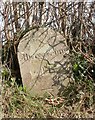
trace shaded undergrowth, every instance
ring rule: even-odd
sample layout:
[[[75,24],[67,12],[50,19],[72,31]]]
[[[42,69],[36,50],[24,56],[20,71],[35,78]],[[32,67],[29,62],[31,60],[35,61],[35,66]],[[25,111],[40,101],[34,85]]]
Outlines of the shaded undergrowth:
[[[60,118],[64,117],[69,118],[69,117],[80,118],[92,118],[95,113],[94,112],[94,106],[93,97],[93,93],[90,92],[86,90],[86,88],[80,85],[79,87],[78,83],[76,86],[73,82],[68,88],[66,88],[64,92],[60,97],[56,97],[56,98],[49,93],[46,93],[42,96],[34,95],[36,96],[34,96],[27,91],[26,88],[22,87],[18,87],[13,78],[11,78],[11,81],[4,81],[3,85],[2,96],[2,108],[4,113],[4,117],[17,118]]]

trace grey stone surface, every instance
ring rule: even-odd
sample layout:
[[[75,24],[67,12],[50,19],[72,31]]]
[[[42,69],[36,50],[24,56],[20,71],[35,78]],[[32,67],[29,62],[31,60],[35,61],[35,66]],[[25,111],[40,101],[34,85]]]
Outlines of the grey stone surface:
[[[24,36],[21,40],[18,47],[18,55],[20,67],[22,78],[24,86],[30,90],[31,88],[32,93],[42,94],[46,91],[47,92],[49,92],[55,95],[59,92],[59,90],[62,86],[62,84],[66,85],[68,83],[69,79],[70,78],[65,78],[67,77],[66,74],[68,75],[70,73],[66,73],[66,70],[64,69],[68,69],[69,64],[66,64],[64,63],[69,61],[68,52],[68,48],[66,45],[64,37],[59,33],[50,28],[39,28],[38,32],[36,29],[32,30],[24,35]],[[63,65],[63,69],[61,70],[59,70],[61,66],[61,64]],[[54,64],[54,63],[56,64],[55,67]],[[56,69],[53,69],[53,65],[54,68]],[[61,80],[65,79],[64,80],[64,81]],[[58,73],[59,71],[59,75]]]

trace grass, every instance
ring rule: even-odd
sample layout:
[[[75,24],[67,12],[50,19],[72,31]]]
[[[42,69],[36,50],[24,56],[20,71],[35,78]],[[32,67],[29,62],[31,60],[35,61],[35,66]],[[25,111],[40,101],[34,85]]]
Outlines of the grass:
[[[59,97],[56,98],[57,101],[59,98],[62,99],[62,102],[56,105],[55,103],[50,103],[50,100],[55,100],[55,97],[48,93],[46,93],[42,96],[38,96],[36,95],[34,96],[28,92],[27,91],[25,88],[19,87],[17,85],[14,81],[10,82],[8,81],[4,81],[3,85],[2,96],[2,106],[4,114],[5,119],[6,118],[10,117],[11,118],[65,118],[63,117],[68,118],[70,117],[75,118],[93,118],[93,116],[95,113],[94,109],[95,105],[92,98],[93,98],[93,95],[86,91],[83,92],[80,90],[79,94],[74,93],[74,91],[72,91],[72,94],[68,95],[69,93],[66,94],[66,90],[64,94]],[[68,93],[68,91],[70,88],[67,91]],[[89,101],[91,102],[88,102]]]

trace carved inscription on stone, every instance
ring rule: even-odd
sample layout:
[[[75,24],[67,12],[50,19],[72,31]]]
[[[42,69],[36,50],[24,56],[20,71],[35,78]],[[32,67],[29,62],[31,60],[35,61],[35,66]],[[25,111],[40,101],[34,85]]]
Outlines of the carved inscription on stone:
[[[63,36],[59,33],[55,31],[50,28],[39,28],[39,30],[38,31],[34,30],[31,31],[26,34],[21,40],[19,44],[18,51],[18,55],[20,67],[23,83],[27,88],[31,88],[32,91],[36,93],[39,93],[43,91],[52,92],[53,94],[58,93],[59,85],[57,86],[53,86],[53,82],[54,82],[52,78],[54,77],[54,72],[52,75],[49,71],[48,66],[50,67],[56,63],[60,62],[59,63],[64,64],[68,59],[68,57],[66,57],[68,53],[68,49],[64,41],[65,41]],[[58,63],[57,65],[58,67],[58,65],[60,66]]]

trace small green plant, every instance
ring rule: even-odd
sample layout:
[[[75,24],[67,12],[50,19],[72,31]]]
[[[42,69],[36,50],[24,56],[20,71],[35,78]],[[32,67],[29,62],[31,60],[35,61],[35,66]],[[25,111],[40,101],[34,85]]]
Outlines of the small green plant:
[[[80,82],[84,80],[85,79],[87,79],[87,62],[82,55],[76,55],[75,53],[74,58],[72,64],[73,76],[76,82]]]
[[[8,80],[10,74],[7,68],[5,68],[1,71],[2,77],[2,79],[7,80]]]

